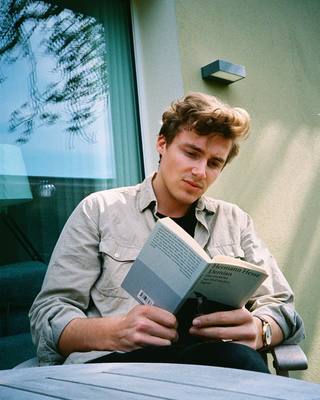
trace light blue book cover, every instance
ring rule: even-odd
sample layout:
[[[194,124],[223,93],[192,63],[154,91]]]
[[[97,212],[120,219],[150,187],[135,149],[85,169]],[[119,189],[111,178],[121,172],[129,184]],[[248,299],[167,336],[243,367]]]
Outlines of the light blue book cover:
[[[236,308],[242,307],[267,276],[266,272],[260,267],[255,266],[244,261],[226,256],[217,256],[212,260],[194,239],[170,218],[164,218],[159,220],[147,241],[130,269],[121,286],[140,303],[158,306],[172,312],[176,313],[185,300],[189,297],[194,297],[195,293],[200,294],[213,301],[229,305]]]

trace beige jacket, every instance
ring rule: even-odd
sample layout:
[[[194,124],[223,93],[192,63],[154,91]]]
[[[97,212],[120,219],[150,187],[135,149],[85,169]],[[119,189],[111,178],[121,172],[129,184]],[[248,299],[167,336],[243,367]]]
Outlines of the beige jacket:
[[[65,361],[57,351],[57,345],[61,332],[70,321],[75,318],[106,316],[126,313],[137,303],[121,287],[122,281],[154,226],[156,222],[157,203],[150,178],[135,186],[107,190],[91,194],[81,202],[71,215],[63,230],[52,255],[42,289],[30,310],[31,330],[41,365],[59,364]],[[195,239],[211,257],[220,254],[243,258],[248,261],[264,267],[270,275],[248,303],[247,308],[254,314],[269,315],[276,320],[283,331],[286,343],[296,343],[304,338],[303,322],[294,308],[292,291],[273,257],[255,232],[251,218],[236,205],[202,196],[198,202],[196,209],[197,223],[195,233]],[[90,352],[86,353],[75,353],[68,357],[67,362],[80,363],[109,352]]]

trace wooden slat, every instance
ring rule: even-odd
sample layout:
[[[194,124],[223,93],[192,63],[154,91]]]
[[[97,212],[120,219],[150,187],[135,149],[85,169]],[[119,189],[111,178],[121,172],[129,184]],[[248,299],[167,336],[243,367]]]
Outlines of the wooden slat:
[[[132,399],[147,400],[157,399],[166,400],[212,398],[219,400],[243,400],[260,399],[295,400],[320,398],[320,385],[289,378],[283,378],[278,376],[231,369],[201,366],[166,364],[100,364],[72,365],[56,367],[27,368],[0,372],[0,398],[16,399],[66,399],[71,400],[92,399],[98,400],[112,399],[123,400]]]

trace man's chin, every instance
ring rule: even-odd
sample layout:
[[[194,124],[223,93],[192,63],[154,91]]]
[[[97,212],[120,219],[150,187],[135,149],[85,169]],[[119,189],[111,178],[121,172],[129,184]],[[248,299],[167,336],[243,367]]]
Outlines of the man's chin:
[[[182,199],[181,197],[181,202],[188,206],[192,205],[194,203],[201,197],[203,193],[201,191],[201,194],[194,195],[196,194],[192,193],[187,193]]]

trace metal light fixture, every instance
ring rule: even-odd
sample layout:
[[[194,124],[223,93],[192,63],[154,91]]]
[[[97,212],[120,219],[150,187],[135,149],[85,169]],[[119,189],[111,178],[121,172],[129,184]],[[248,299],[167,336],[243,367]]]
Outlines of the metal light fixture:
[[[246,74],[245,67],[241,65],[229,63],[228,61],[220,60],[219,59],[201,68],[202,78],[208,80],[214,80],[219,81],[222,83],[229,84],[245,78]]]
[[[40,181],[38,189],[38,195],[43,198],[49,198],[54,196],[56,189],[55,185],[51,183],[46,179]]]

